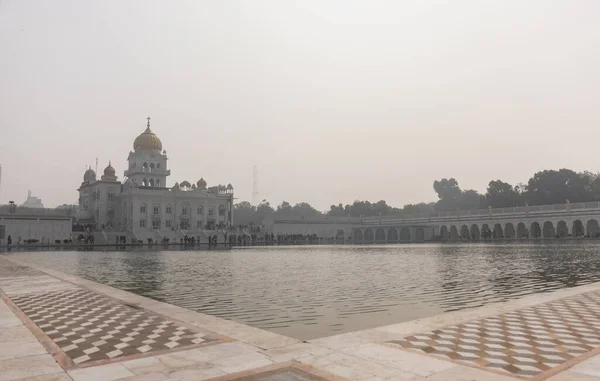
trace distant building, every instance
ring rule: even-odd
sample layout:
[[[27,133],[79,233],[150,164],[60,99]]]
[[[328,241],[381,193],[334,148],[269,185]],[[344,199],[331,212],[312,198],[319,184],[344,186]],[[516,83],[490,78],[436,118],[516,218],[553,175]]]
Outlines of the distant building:
[[[158,136],[150,128],[150,117],[146,130],[133,141],[133,149],[128,156],[128,169],[123,172],[126,179],[122,182],[118,180],[115,168],[109,163],[99,180],[91,167],[84,172],[83,181],[79,188],[79,211],[77,215],[78,222],[92,227],[92,230],[122,232],[139,240],[153,239],[155,242],[165,238],[178,241],[186,235],[197,236],[204,230],[213,230],[226,227],[233,223],[233,189],[232,184],[207,187],[207,182],[202,178],[193,184],[187,181],[168,186],[167,181],[170,171],[167,166],[167,155]]]
[[[7,245],[10,237],[12,247],[33,239],[38,243],[51,244],[58,240],[63,240],[71,238],[72,226],[72,218],[68,211],[55,209],[45,209],[37,207],[27,207],[12,205],[0,205],[0,245]]]
[[[31,195],[31,191],[28,191],[28,196],[26,200],[23,204],[19,205],[22,207],[31,208],[37,208],[42,209],[45,207],[44,206],[41,199],[37,197],[35,197]]]

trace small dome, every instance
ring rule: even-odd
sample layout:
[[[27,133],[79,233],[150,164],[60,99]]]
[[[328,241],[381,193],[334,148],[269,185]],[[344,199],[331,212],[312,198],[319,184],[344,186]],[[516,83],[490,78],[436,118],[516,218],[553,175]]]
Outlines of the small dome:
[[[228,191],[229,190],[232,190],[233,188],[232,184],[230,182],[227,186]]]
[[[114,177],[116,173],[115,169],[112,166],[110,161],[109,160],[109,164],[104,170],[104,175],[107,176]]]
[[[84,179],[83,177],[84,182],[88,182],[95,181],[96,179],[96,175],[95,171],[91,169],[91,166],[84,174]]]
[[[158,136],[151,131],[149,119],[148,120],[147,129],[135,139],[134,144],[134,150],[136,151],[140,150],[147,151],[151,151],[162,152],[162,143]]]
[[[197,183],[198,190],[199,189],[206,189],[207,183],[202,177]]]
[[[180,187],[191,188],[191,184],[187,181],[183,181],[180,185]]]

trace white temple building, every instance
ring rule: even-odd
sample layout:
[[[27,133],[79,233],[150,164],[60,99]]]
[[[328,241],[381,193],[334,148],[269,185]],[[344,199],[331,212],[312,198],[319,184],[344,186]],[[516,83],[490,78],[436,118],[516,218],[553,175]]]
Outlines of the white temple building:
[[[150,128],[150,117],[148,121],[146,130],[133,141],[133,148],[128,157],[128,167],[124,172],[124,182],[118,181],[115,168],[109,163],[99,180],[91,166],[85,173],[79,190],[79,208],[78,219],[80,223],[92,225],[92,230],[101,231],[107,238],[107,232],[125,234],[133,239],[160,241],[166,237],[177,242],[185,236],[199,237],[210,231],[226,228],[233,223],[233,189],[232,184],[207,187],[207,182],[201,178],[196,182],[182,181],[169,186],[167,179],[171,173],[168,167],[168,158],[161,141]]]

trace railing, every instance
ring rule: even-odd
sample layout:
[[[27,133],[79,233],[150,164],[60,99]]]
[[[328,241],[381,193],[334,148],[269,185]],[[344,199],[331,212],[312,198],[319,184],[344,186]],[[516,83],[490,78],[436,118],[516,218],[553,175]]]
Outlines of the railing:
[[[274,223],[283,224],[326,224],[369,223],[373,224],[387,222],[399,223],[420,222],[435,220],[443,220],[467,217],[490,216],[500,216],[504,215],[549,213],[554,212],[564,213],[574,210],[580,211],[586,209],[600,209],[600,202],[587,202],[585,203],[558,204],[518,207],[494,208],[467,210],[459,210],[443,212],[423,214],[411,214],[388,216],[360,217],[337,217],[324,215],[320,216],[305,217],[299,216],[272,217],[262,223],[266,224]]]
[[[70,208],[32,208],[24,207],[13,205],[0,205],[0,215],[14,215],[41,216],[74,216],[74,209]]]
[[[563,213],[568,211],[590,209],[595,210],[600,208],[600,202],[587,202],[585,203],[559,204],[547,205],[541,205],[521,207],[498,208],[494,208],[471,210],[460,210],[436,213],[416,215],[389,216],[373,217],[365,217],[361,221],[367,223],[372,222],[403,222],[419,221],[435,219],[450,219],[473,216],[499,216],[504,215],[517,214],[561,212]]]

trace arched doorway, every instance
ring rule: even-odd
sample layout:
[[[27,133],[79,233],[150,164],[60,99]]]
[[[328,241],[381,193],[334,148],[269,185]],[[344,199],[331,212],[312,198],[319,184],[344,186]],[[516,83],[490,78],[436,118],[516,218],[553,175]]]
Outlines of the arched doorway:
[[[559,237],[567,237],[569,234],[568,226],[566,222],[561,220],[557,224],[556,233],[558,236]]]
[[[538,222],[533,222],[531,223],[530,234],[530,238],[535,238],[533,239],[539,238],[543,235],[542,234],[541,228]]]
[[[492,237],[492,232],[488,225],[489,224],[483,224],[481,228],[481,234],[482,238],[487,239],[493,238]]]
[[[449,232],[447,226],[443,225],[445,226],[441,226],[440,231],[440,238],[443,240],[448,240],[449,238]]]
[[[514,239],[516,236],[516,234],[514,226],[512,223],[506,223],[505,226],[504,230],[504,234],[505,238],[510,239]]]
[[[364,242],[369,243],[373,243],[374,241],[374,234],[372,229],[371,228],[367,228],[364,233]]]
[[[384,229],[380,228],[379,227],[376,231],[376,237],[375,235],[376,241],[376,242],[381,243],[386,241],[386,237]]]
[[[581,220],[575,220],[573,223],[573,227],[572,231],[573,233],[573,237],[579,237],[585,235],[585,232],[583,224]]]
[[[592,238],[598,238],[600,235],[600,227],[598,221],[595,219],[591,219],[587,221],[586,228],[587,235]]]
[[[354,243],[362,243],[363,239],[363,234],[361,230],[359,229],[355,229],[353,233],[353,239]]]
[[[424,242],[425,238],[424,229],[422,228],[417,228],[416,231],[416,241],[419,242]]]
[[[529,238],[529,234],[528,230],[526,226],[523,222],[519,222],[517,226],[517,233],[516,237],[520,239],[523,238]]]
[[[398,241],[398,232],[396,228],[389,228],[388,230],[387,237],[387,241],[391,243],[399,242]]]
[[[543,225],[543,238],[554,238],[556,234],[554,226],[552,222],[550,221],[545,221]]]
[[[461,230],[460,234],[462,240],[463,239],[469,240],[470,238],[470,234],[469,229],[467,225],[463,225],[461,226]]]
[[[405,228],[401,228],[400,233],[400,241],[403,242],[411,242],[412,238],[411,236],[411,232],[409,228],[403,227]]]
[[[493,238],[496,239],[504,238],[504,232],[501,224],[497,223],[494,226],[493,234]]]
[[[472,240],[479,240],[481,237],[480,229],[479,229],[478,225],[474,224],[471,227],[470,231],[471,233],[470,235]]]
[[[459,236],[457,227],[454,225],[453,224],[450,228],[450,231],[449,236],[450,240],[456,241],[459,240]]]

